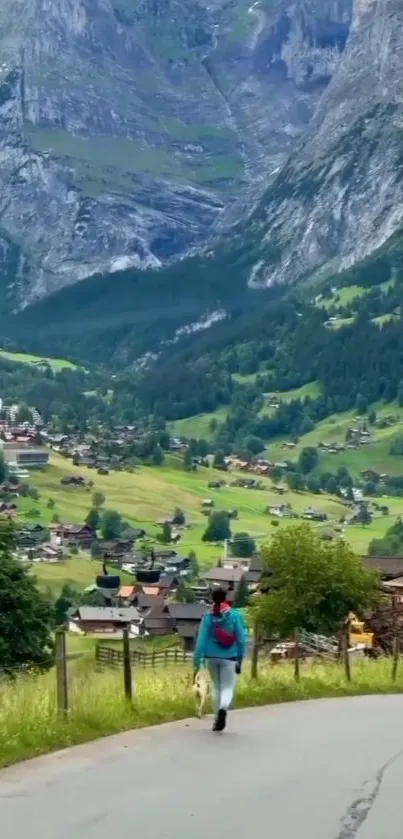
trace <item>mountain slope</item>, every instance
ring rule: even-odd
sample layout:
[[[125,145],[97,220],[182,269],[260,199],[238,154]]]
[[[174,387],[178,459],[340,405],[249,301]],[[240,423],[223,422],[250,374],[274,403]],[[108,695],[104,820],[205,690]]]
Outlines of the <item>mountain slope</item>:
[[[252,286],[294,280],[321,267],[336,269],[347,267],[377,249],[401,226],[403,217],[403,199],[401,129],[403,114],[403,78],[400,58],[403,47],[403,8],[399,0],[356,0],[352,25],[343,55],[311,121],[303,141],[264,196],[248,222],[239,229],[238,241],[240,250],[248,242],[253,252],[248,280]]]
[[[352,0],[258,0],[128,0],[0,0],[0,136],[1,164],[0,241],[4,255],[1,267],[7,307],[19,307],[96,272],[112,271],[131,266],[156,266],[203,242],[223,225],[229,225],[259,195],[300,139],[339,61],[348,34]],[[15,249],[10,266],[10,246]]]
[[[262,150],[265,119],[258,121],[256,111],[243,105],[248,99],[257,106],[262,95],[277,90],[278,98],[268,99],[268,123],[271,127],[267,158],[270,184],[252,211],[231,228],[232,233],[218,236],[212,249],[159,270],[136,270],[94,277],[57,294],[1,327],[3,334],[22,334],[34,343],[55,342],[54,351],[62,353],[72,331],[74,351],[86,357],[98,357],[105,347],[119,359],[132,359],[141,353],[159,351],[160,341],[177,340],[180,328],[196,328],[227,312],[262,305],[254,289],[330,274],[359,262],[384,246],[392,252],[391,267],[400,267],[400,251],[397,261],[395,231],[401,231],[403,214],[401,133],[403,81],[400,58],[403,47],[403,8],[397,0],[359,0],[309,4],[301,0],[293,5],[280,0],[271,5],[271,18],[266,10],[250,47],[259,76],[259,95],[254,98],[257,82],[250,65],[238,87],[225,92],[225,101],[230,103],[232,116],[237,113],[239,127],[248,114],[249,135]],[[291,120],[278,120],[278,144],[273,133],[274,109],[282,96],[289,113],[302,103],[301,95],[309,105],[305,127],[288,145],[284,137],[293,135]],[[226,47],[217,39],[208,57],[209,74],[215,78],[215,89],[223,87],[225,62],[219,57]],[[227,63],[235,79],[243,63],[234,59]],[[30,282],[26,268],[21,286]],[[212,11],[223,9],[218,0]],[[40,346],[40,352],[49,351],[49,346]]]

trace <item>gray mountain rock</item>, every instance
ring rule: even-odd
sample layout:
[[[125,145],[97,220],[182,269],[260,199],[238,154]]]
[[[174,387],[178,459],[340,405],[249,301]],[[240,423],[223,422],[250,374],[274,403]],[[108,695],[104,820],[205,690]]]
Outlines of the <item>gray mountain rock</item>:
[[[345,48],[299,146],[292,154],[247,221],[238,228],[236,236],[239,248],[250,247],[250,268],[248,278],[250,286],[267,286],[277,282],[292,281],[316,272],[329,272],[346,268],[372,253],[403,226],[403,169],[402,140],[403,110],[403,6],[400,0],[355,0],[351,25]]]
[[[330,141],[344,142],[341,124],[366,111],[356,98],[374,101],[374,85],[386,106],[398,79],[398,64],[390,76],[388,56],[400,40],[387,16],[393,2],[356,0],[354,20],[351,0],[81,0],[0,0],[0,267],[3,278],[3,307],[19,307],[97,272],[112,272],[125,267],[157,267],[209,242],[250,208],[268,185],[272,195],[251,216],[258,238],[278,223],[282,265],[271,272],[267,270],[264,241],[257,249],[250,283],[288,277],[302,247],[312,254],[303,266],[316,266],[341,237],[322,218],[322,208],[340,218],[340,228],[359,224],[352,186],[346,186],[348,198],[339,190],[333,211],[326,203],[331,193],[323,191],[309,218],[294,194],[278,203],[278,185],[297,174],[300,179],[319,153],[326,157]],[[364,95],[364,62],[374,61],[376,81]],[[368,207],[371,222],[362,241],[369,239],[375,215]],[[380,238],[394,224],[385,217]],[[375,18],[382,24],[376,36],[371,34]],[[286,252],[284,242],[290,235],[295,245]],[[330,170],[326,176],[334,182],[339,177]],[[344,208],[349,203],[349,224]],[[315,233],[306,233],[311,222]],[[379,6],[386,10],[377,18]]]

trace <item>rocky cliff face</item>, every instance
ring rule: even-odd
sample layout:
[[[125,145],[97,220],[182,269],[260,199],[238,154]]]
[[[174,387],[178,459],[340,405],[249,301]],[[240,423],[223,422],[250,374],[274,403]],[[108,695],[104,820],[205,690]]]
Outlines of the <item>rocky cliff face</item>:
[[[357,0],[353,19],[351,0],[161,0],[0,0],[0,263],[7,306],[21,306],[95,273],[133,266],[155,267],[205,242],[239,217],[269,184],[272,190],[251,220],[258,238],[279,222],[281,243],[292,233],[294,251],[281,251],[282,265],[273,273],[259,266],[266,248],[257,254],[249,281],[263,283],[288,276],[298,252],[298,238],[312,251],[311,266],[322,259],[322,239],[338,238],[323,231],[322,208],[331,193],[322,192],[321,202],[306,220],[304,205],[295,198],[278,206],[279,179],[303,178],[303,168],[329,148],[329,138],[343,142],[342,123],[349,128],[356,109],[365,116],[364,102],[375,101],[365,82],[363,56],[374,61],[373,75],[382,104],[389,104],[389,92],[394,89],[393,105],[397,105],[398,64],[390,81],[388,55],[398,48],[399,37],[387,15],[392,2]],[[359,224],[351,186],[346,199],[340,189],[335,207],[326,213],[340,214],[340,227],[346,226],[345,201],[350,201],[349,217]],[[285,162],[297,147],[301,149],[284,170]],[[376,14],[382,26],[374,36]],[[341,176],[331,172],[326,177],[336,179]],[[316,232],[306,233],[312,223]]]
[[[249,248],[250,258],[249,283],[252,287],[293,280],[319,270],[326,271],[348,267],[380,247],[403,223],[403,172],[402,135],[403,113],[403,71],[401,61],[403,46],[403,7],[400,0],[355,0],[351,25],[345,48],[302,139],[247,221],[237,229],[237,249]]]

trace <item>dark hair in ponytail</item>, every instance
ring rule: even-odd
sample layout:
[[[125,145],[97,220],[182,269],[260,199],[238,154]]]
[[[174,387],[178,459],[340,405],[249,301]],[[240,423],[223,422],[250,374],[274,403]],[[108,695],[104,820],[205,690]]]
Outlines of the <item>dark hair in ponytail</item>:
[[[220,612],[220,608],[222,604],[226,602],[227,592],[223,587],[218,587],[213,590],[212,594],[213,608],[213,612],[218,613]]]

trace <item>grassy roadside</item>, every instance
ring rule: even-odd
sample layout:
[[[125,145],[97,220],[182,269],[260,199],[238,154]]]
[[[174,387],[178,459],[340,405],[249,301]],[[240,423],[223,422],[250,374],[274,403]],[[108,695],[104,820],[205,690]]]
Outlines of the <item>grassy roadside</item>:
[[[186,718],[194,715],[194,704],[190,688],[191,672],[187,667],[150,670],[138,668],[134,671],[135,697],[131,705],[126,702],[123,695],[123,674],[118,671],[97,672],[92,661],[85,659],[70,667],[70,714],[67,720],[59,719],[56,708],[56,682],[54,672],[39,676],[27,676],[12,683],[0,682],[0,766],[6,766],[25,759],[122,731]],[[343,669],[335,663],[303,665],[299,684],[294,681],[292,666],[261,667],[258,682],[250,680],[248,667],[239,682],[236,707],[249,707],[289,701],[339,696],[397,693],[403,692],[403,665],[399,668],[396,681],[392,681],[390,659],[376,662],[365,661],[354,664],[352,683],[346,683]]]

